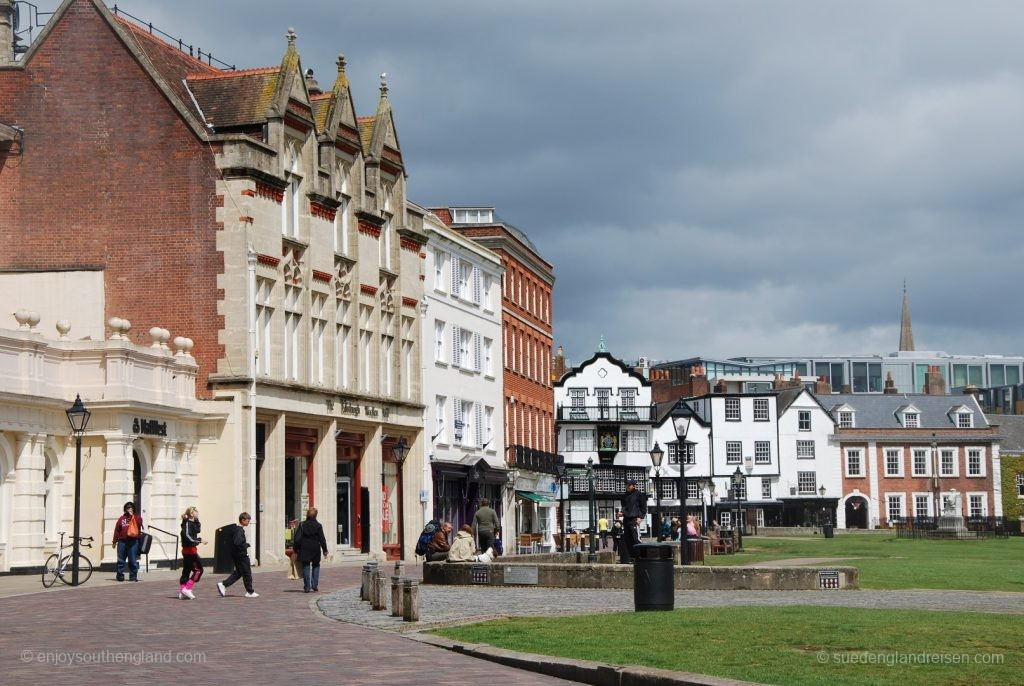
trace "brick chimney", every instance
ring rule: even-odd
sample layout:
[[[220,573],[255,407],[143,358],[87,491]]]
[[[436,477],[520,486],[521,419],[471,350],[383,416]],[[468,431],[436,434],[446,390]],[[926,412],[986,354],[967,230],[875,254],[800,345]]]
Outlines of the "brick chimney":
[[[886,378],[884,384],[883,394],[893,395],[898,394],[898,391],[893,380],[891,372],[887,372]]]
[[[826,395],[832,393],[831,385],[828,376],[820,376],[815,383],[814,393],[817,395]]]
[[[14,22],[14,18],[15,10],[13,0],[0,0],[0,65],[5,65],[14,64],[15,29]]]
[[[690,378],[690,390],[689,395],[694,396],[700,396],[709,394],[711,389],[706,374],[705,368],[702,366],[693,367]]]
[[[925,374],[924,393],[930,395],[946,395],[946,390],[945,380],[938,365],[929,365]]]

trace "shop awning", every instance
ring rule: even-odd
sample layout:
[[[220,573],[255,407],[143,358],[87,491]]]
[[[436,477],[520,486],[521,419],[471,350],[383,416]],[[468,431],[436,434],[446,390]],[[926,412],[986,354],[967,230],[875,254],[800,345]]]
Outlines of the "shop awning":
[[[531,491],[516,491],[516,496],[524,500],[530,501],[537,504],[539,506],[553,506],[557,505],[557,501],[550,495]]]

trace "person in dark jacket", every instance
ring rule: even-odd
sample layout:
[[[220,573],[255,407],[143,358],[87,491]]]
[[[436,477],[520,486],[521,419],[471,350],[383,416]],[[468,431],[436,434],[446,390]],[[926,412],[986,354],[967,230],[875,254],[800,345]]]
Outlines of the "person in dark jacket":
[[[626,481],[626,491],[622,498],[622,505],[624,533],[619,547],[620,563],[629,564],[633,562],[634,548],[639,542],[639,523],[647,516],[647,497],[636,489],[637,482],[634,478]]]
[[[194,599],[193,587],[200,579],[204,571],[198,552],[198,546],[204,542],[199,535],[201,530],[197,507],[191,506],[186,509],[182,515],[181,534],[183,565],[179,583],[180,587],[178,598]]]
[[[117,553],[116,580],[122,583],[125,579],[124,574],[127,561],[130,581],[137,582],[139,567],[138,559],[139,549],[139,537],[143,527],[143,521],[141,516],[135,513],[135,503],[128,500],[123,507],[124,513],[115,523],[113,540],[112,544]]]
[[[246,590],[245,598],[256,598],[260,596],[254,591],[252,579],[251,564],[248,554],[249,544],[246,539],[245,528],[251,522],[251,516],[246,512],[242,512],[239,516],[237,525],[231,525],[233,529],[231,533],[232,551],[232,557],[234,565],[234,572],[222,582],[217,583],[218,592],[222,597],[226,596],[226,589],[241,578]]]
[[[482,552],[487,550],[494,546],[495,536],[500,534],[500,521],[494,509],[490,507],[488,499],[482,498],[479,502],[479,507],[474,515],[473,524],[473,528],[476,534],[478,547]]]
[[[318,591],[321,556],[321,550],[325,557],[328,551],[325,536],[322,525],[316,519],[318,512],[316,507],[310,507],[307,511],[306,519],[297,527],[293,544],[293,548],[303,569],[304,592]]]
[[[451,545],[447,537],[451,534],[453,528],[451,522],[445,521],[427,545],[427,561],[446,561]]]

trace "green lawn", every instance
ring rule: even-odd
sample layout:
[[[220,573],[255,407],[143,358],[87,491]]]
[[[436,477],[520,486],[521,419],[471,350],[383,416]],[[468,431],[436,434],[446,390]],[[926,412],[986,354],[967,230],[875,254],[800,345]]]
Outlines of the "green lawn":
[[[549,618],[513,618],[439,630],[434,633],[470,643],[485,643],[506,649],[619,664],[633,664],[776,684],[897,684],[901,686],[951,684],[1024,684],[1024,657],[1021,653],[1024,616],[924,611],[902,611],[815,607],[729,607],[714,609],[681,609],[670,612],[623,613]],[[932,664],[919,664],[927,658]]]
[[[744,565],[787,558],[848,557],[853,559],[832,564],[850,565],[860,569],[860,587],[874,589],[943,589],[1024,591],[1024,537],[1013,537],[1006,539],[958,540],[914,540],[885,536],[852,534],[837,536],[833,539],[815,538],[786,538],[748,537],[744,539],[744,553],[706,557],[706,563],[717,566]]]

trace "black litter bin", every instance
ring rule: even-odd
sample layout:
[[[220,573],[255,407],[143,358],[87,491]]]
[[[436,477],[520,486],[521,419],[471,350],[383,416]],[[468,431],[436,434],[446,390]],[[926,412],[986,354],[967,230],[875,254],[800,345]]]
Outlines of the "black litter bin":
[[[834,538],[834,528],[832,524],[827,524],[822,527],[823,531],[824,538]]]
[[[237,524],[232,524],[216,529],[214,541],[214,573],[219,574],[225,574],[233,572],[234,566],[232,553],[233,551],[233,545],[232,541],[234,532],[234,528],[238,526]]]
[[[634,602],[636,611],[665,610],[674,610],[674,547],[670,544],[637,544],[634,549]]]

